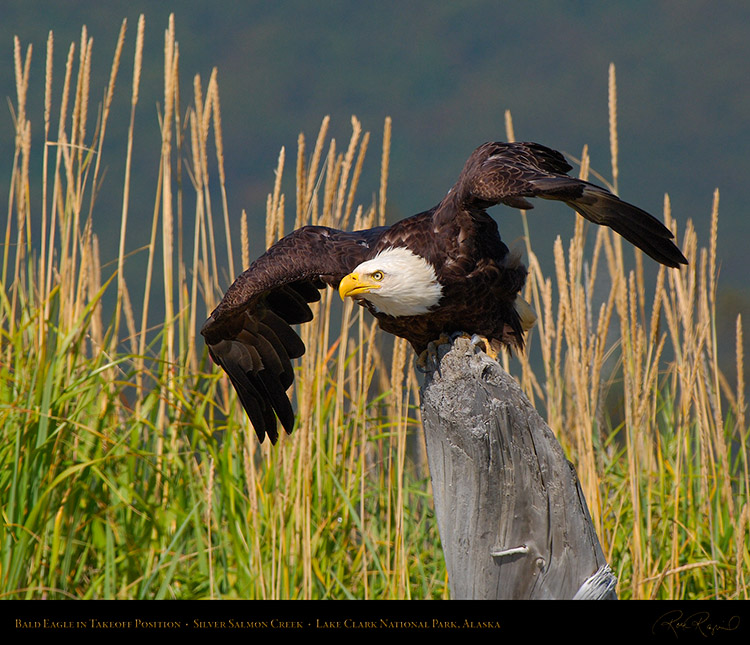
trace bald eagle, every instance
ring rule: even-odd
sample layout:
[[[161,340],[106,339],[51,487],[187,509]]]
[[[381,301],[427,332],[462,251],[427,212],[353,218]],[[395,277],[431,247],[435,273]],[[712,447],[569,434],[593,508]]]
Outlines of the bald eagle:
[[[278,439],[277,418],[288,434],[294,426],[294,412],[286,392],[293,381],[292,359],[300,357],[306,348],[292,326],[313,319],[309,303],[320,300],[320,291],[328,286],[338,289],[342,298],[350,297],[368,309],[385,331],[408,340],[418,354],[431,342],[446,334],[465,332],[508,347],[522,348],[526,331],[534,317],[519,295],[528,273],[525,267],[501,240],[496,223],[485,210],[498,204],[525,209],[534,208],[527,198],[535,197],[561,201],[594,223],[608,226],[657,261],[671,268],[688,262],[672,240],[674,234],[652,215],[623,201],[606,189],[566,175],[572,168],[559,152],[535,143],[488,142],[476,149],[467,161],[457,181],[442,201],[431,209],[387,226],[351,232],[320,226],[305,226],[282,238],[238,276],[201,329],[213,361],[226,372],[261,442],[267,434],[273,444]]]

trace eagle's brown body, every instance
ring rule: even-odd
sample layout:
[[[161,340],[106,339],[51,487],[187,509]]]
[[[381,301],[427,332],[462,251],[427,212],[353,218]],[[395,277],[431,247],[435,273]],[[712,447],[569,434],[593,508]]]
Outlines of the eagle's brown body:
[[[278,437],[276,416],[290,433],[295,419],[286,391],[293,381],[291,360],[304,354],[304,346],[291,326],[313,318],[308,303],[320,299],[319,288],[334,287],[359,264],[390,248],[407,248],[431,264],[443,292],[439,302],[426,314],[388,317],[366,300],[359,300],[378,318],[381,329],[407,339],[418,353],[443,333],[462,331],[522,347],[523,333],[514,302],[526,278],[526,269],[501,240],[496,223],[485,210],[500,203],[519,208],[533,208],[526,198],[537,197],[562,201],[593,222],[610,227],[658,261],[673,268],[687,262],[672,241],[672,233],[654,217],[601,188],[566,175],[571,168],[558,152],[534,143],[485,143],[471,155],[454,187],[436,207],[389,226],[351,233],[318,226],[303,227],[279,241],[237,278],[201,330],[213,360],[227,372],[261,441],[267,433],[273,443]]]

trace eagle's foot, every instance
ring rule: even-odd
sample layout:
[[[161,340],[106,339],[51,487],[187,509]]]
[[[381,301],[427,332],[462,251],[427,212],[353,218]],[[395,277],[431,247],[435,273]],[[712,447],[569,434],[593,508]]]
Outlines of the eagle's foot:
[[[423,373],[429,371],[428,366],[431,364],[437,366],[439,365],[438,347],[445,344],[451,344],[453,338],[444,333],[441,333],[440,337],[434,341],[428,343],[427,349],[420,353],[416,361],[416,368]]]
[[[503,349],[503,346],[501,342],[495,339],[489,339],[486,337],[475,333],[471,338],[472,344],[477,347],[481,346],[485,354],[493,360],[498,361]]]

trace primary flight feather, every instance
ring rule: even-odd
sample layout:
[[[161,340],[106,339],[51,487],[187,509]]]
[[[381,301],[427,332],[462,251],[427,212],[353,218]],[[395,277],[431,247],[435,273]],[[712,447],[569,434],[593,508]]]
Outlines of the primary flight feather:
[[[521,348],[534,314],[519,295],[528,273],[519,256],[509,252],[486,208],[499,204],[531,210],[530,197],[562,201],[595,224],[606,225],[660,263],[672,268],[688,262],[673,241],[673,234],[655,217],[596,185],[566,175],[572,168],[559,152],[535,143],[489,142],[474,150],[454,186],[437,206],[392,225],[351,232],[318,226],[305,226],[282,238],[236,279],[201,329],[212,358],[227,374],[261,442],[267,435],[273,444],[278,440],[278,420],[288,434],[294,427],[294,413],[287,392],[294,379],[291,360],[300,357],[306,349],[292,326],[313,319],[309,304],[320,299],[319,289],[336,287],[343,298],[352,297],[371,312],[383,330],[408,340],[418,354],[442,335],[460,332],[479,335],[491,342]]]

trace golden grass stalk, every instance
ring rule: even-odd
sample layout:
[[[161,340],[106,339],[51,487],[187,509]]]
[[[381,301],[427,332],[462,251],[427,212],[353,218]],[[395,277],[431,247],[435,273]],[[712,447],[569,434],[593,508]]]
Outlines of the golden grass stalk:
[[[47,270],[45,262],[46,256],[48,231],[47,230],[48,223],[47,214],[48,172],[49,158],[47,142],[49,137],[52,99],[52,89],[54,40],[52,30],[48,35],[46,54],[44,107],[44,136],[45,144],[43,152],[42,185],[41,231],[38,274],[42,277],[43,285]],[[46,308],[40,308],[39,336],[38,341],[41,345],[44,329],[43,317],[46,312]]]
[[[126,152],[120,232],[117,263],[118,293],[116,304],[114,330],[119,331],[121,311],[125,296],[126,289],[124,271],[126,238],[130,197],[132,161],[136,109],[138,102],[142,64],[143,47],[145,24],[145,17],[141,14],[138,21],[133,68],[133,76],[131,90],[131,106],[127,140],[127,148]],[[112,341],[117,342],[117,332]],[[102,136],[99,143],[103,142],[104,137]]]
[[[381,160],[380,188],[379,193],[379,209],[378,226],[385,225],[386,219],[387,185],[389,173],[390,150],[392,127],[392,121],[391,117],[386,117],[383,136],[383,148]]]
[[[617,129],[617,99],[616,76],[616,69],[614,63],[610,63],[608,73],[608,100],[609,120],[610,152],[612,179],[612,185],[616,193],[617,191],[619,171],[618,160],[619,149]]]

